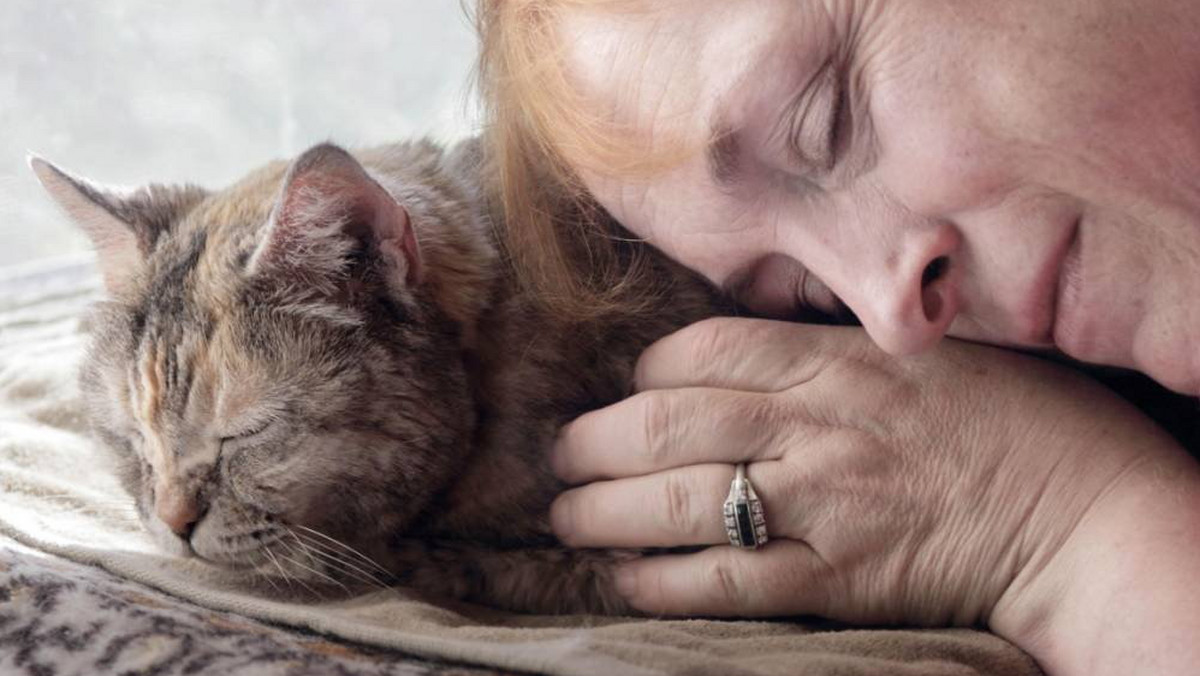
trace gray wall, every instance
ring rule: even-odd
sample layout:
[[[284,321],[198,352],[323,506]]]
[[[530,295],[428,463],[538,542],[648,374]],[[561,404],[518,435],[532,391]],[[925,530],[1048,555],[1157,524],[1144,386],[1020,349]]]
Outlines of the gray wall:
[[[188,181],[218,188],[268,159],[293,155],[316,141],[329,140],[348,145],[364,145],[420,135],[451,139],[473,131],[468,81],[475,40],[460,0],[99,0],[3,0],[0,4],[0,266],[86,249],[87,245],[44,196],[27,169],[24,155],[31,150],[73,171],[102,182],[129,185],[150,181]]]

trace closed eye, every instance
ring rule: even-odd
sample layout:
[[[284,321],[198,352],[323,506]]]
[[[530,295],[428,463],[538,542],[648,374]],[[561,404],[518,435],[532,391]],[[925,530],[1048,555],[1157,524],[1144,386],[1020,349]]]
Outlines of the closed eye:
[[[272,420],[267,420],[256,424],[238,433],[225,436],[220,439],[221,444],[245,441],[258,437],[269,430],[273,424]]]
[[[830,170],[836,167],[848,143],[850,131],[853,127],[850,117],[851,110],[848,89],[844,80],[840,75],[835,75],[834,89],[835,87],[834,101],[829,130],[828,139],[830,158]]]
[[[788,164],[803,174],[818,172],[829,173],[836,165],[847,123],[848,103],[845,88],[842,84],[838,70],[831,59],[801,91],[788,108],[785,119],[785,136],[784,141],[789,158]]]

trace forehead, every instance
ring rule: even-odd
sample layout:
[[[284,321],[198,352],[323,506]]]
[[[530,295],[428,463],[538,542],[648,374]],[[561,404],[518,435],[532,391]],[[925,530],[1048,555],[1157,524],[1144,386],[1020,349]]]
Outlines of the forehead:
[[[651,175],[621,175],[562,149],[594,196],[631,231],[643,237],[676,260],[701,272],[716,284],[725,284],[745,263],[773,247],[775,226],[752,206],[759,201],[730,199],[713,175],[713,150],[722,150],[718,140],[734,132],[749,144],[776,124],[785,105],[828,59],[836,39],[833,20],[821,2],[763,0],[754,2],[649,2],[657,11],[627,12],[591,8],[566,16],[564,40],[572,83],[603,122],[635,139],[629,150],[673,151],[672,144],[683,145],[683,157]]]
[[[591,113],[615,129],[633,131],[651,147],[665,139],[692,142],[707,139],[711,130],[738,124],[741,119],[755,114],[762,103],[778,91],[791,89],[808,63],[815,66],[828,57],[834,24],[821,3],[792,0],[737,0],[726,2],[660,0],[640,3],[634,8],[589,5],[564,12],[560,26],[568,77]]]
[[[160,427],[168,421],[185,419],[196,406],[211,405],[227,371],[251,373],[249,357],[235,328],[246,321],[243,315],[241,260],[253,249],[271,206],[281,170],[273,165],[208,198],[161,238],[153,253],[145,262],[145,285],[137,302],[125,315],[132,343],[128,365],[129,388],[135,416],[147,429]]]

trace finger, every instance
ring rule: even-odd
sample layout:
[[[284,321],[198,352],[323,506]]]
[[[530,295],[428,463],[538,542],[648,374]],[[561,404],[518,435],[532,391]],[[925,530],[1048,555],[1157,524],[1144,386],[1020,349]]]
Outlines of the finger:
[[[712,318],[686,327],[657,341],[642,353],[635,370],[635,386],[639,391],[696,386],[763,392],[778,392],[809,381],[836,358],[872,349],[872,345],[861,328],[809,325],[787,322],[739,318]]]
[[[793,540],[775,540],[758,550],[740,550],[729,546],[715,547],[689,554],[650,556],[621,565],[615,576],[617,591],[636,609],[652,615],[771,616],[806,614],[824,615],[828,606],[827,591],[831,587],[832,574],[830,569],[806,543]]]
[[[566,545],[574,547],[631,547],[701,545],[729,543],[723,508],[734,474],[734,468],[724,463],[692,466],[644,476],[590,484],[561,494],[551,506],[551,524],[554,532]],[[796,495],[797,477],[792,469],[779,462],[750,464],[747,474],[763,506],[769,537],[795,537],[806,528],[804,512],[778,497]]]
[[[564,427],[550,454],[550,466],[561,479],[574,484],[605,478],[636,476],[672,468],[712,462],[734,463],[778,459],[790,445],[817,432],[818,420],[806,425],[806,402],[799,400],[789,401],[786,413],[773,395],[701,388],[645,391],[606,408],[586,414]]]

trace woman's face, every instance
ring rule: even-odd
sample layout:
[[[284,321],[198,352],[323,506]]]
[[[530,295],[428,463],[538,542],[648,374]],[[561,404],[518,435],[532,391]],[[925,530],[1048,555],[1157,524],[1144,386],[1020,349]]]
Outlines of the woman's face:
[[[1132,4],[1106,0],[906,0],[899,2],[789,0],[657,1],[653,13],[626,13],[608,8],[573,10],[564,21],[573,78],[600,113],[655,138],[718,137],[679,165],[644,180],[580,170],[598,200],[629,228],[766,314],[793,318],[807,306],[832,311],[840,299],[856,314],[875,341],[894,354],[928,349],[944,334],[1004,345],[1056,348],[1080,360],[1136,368],[1181,391],[1200,392],[1200,115],[1200,16],[1191,0],[1153,0]]]

